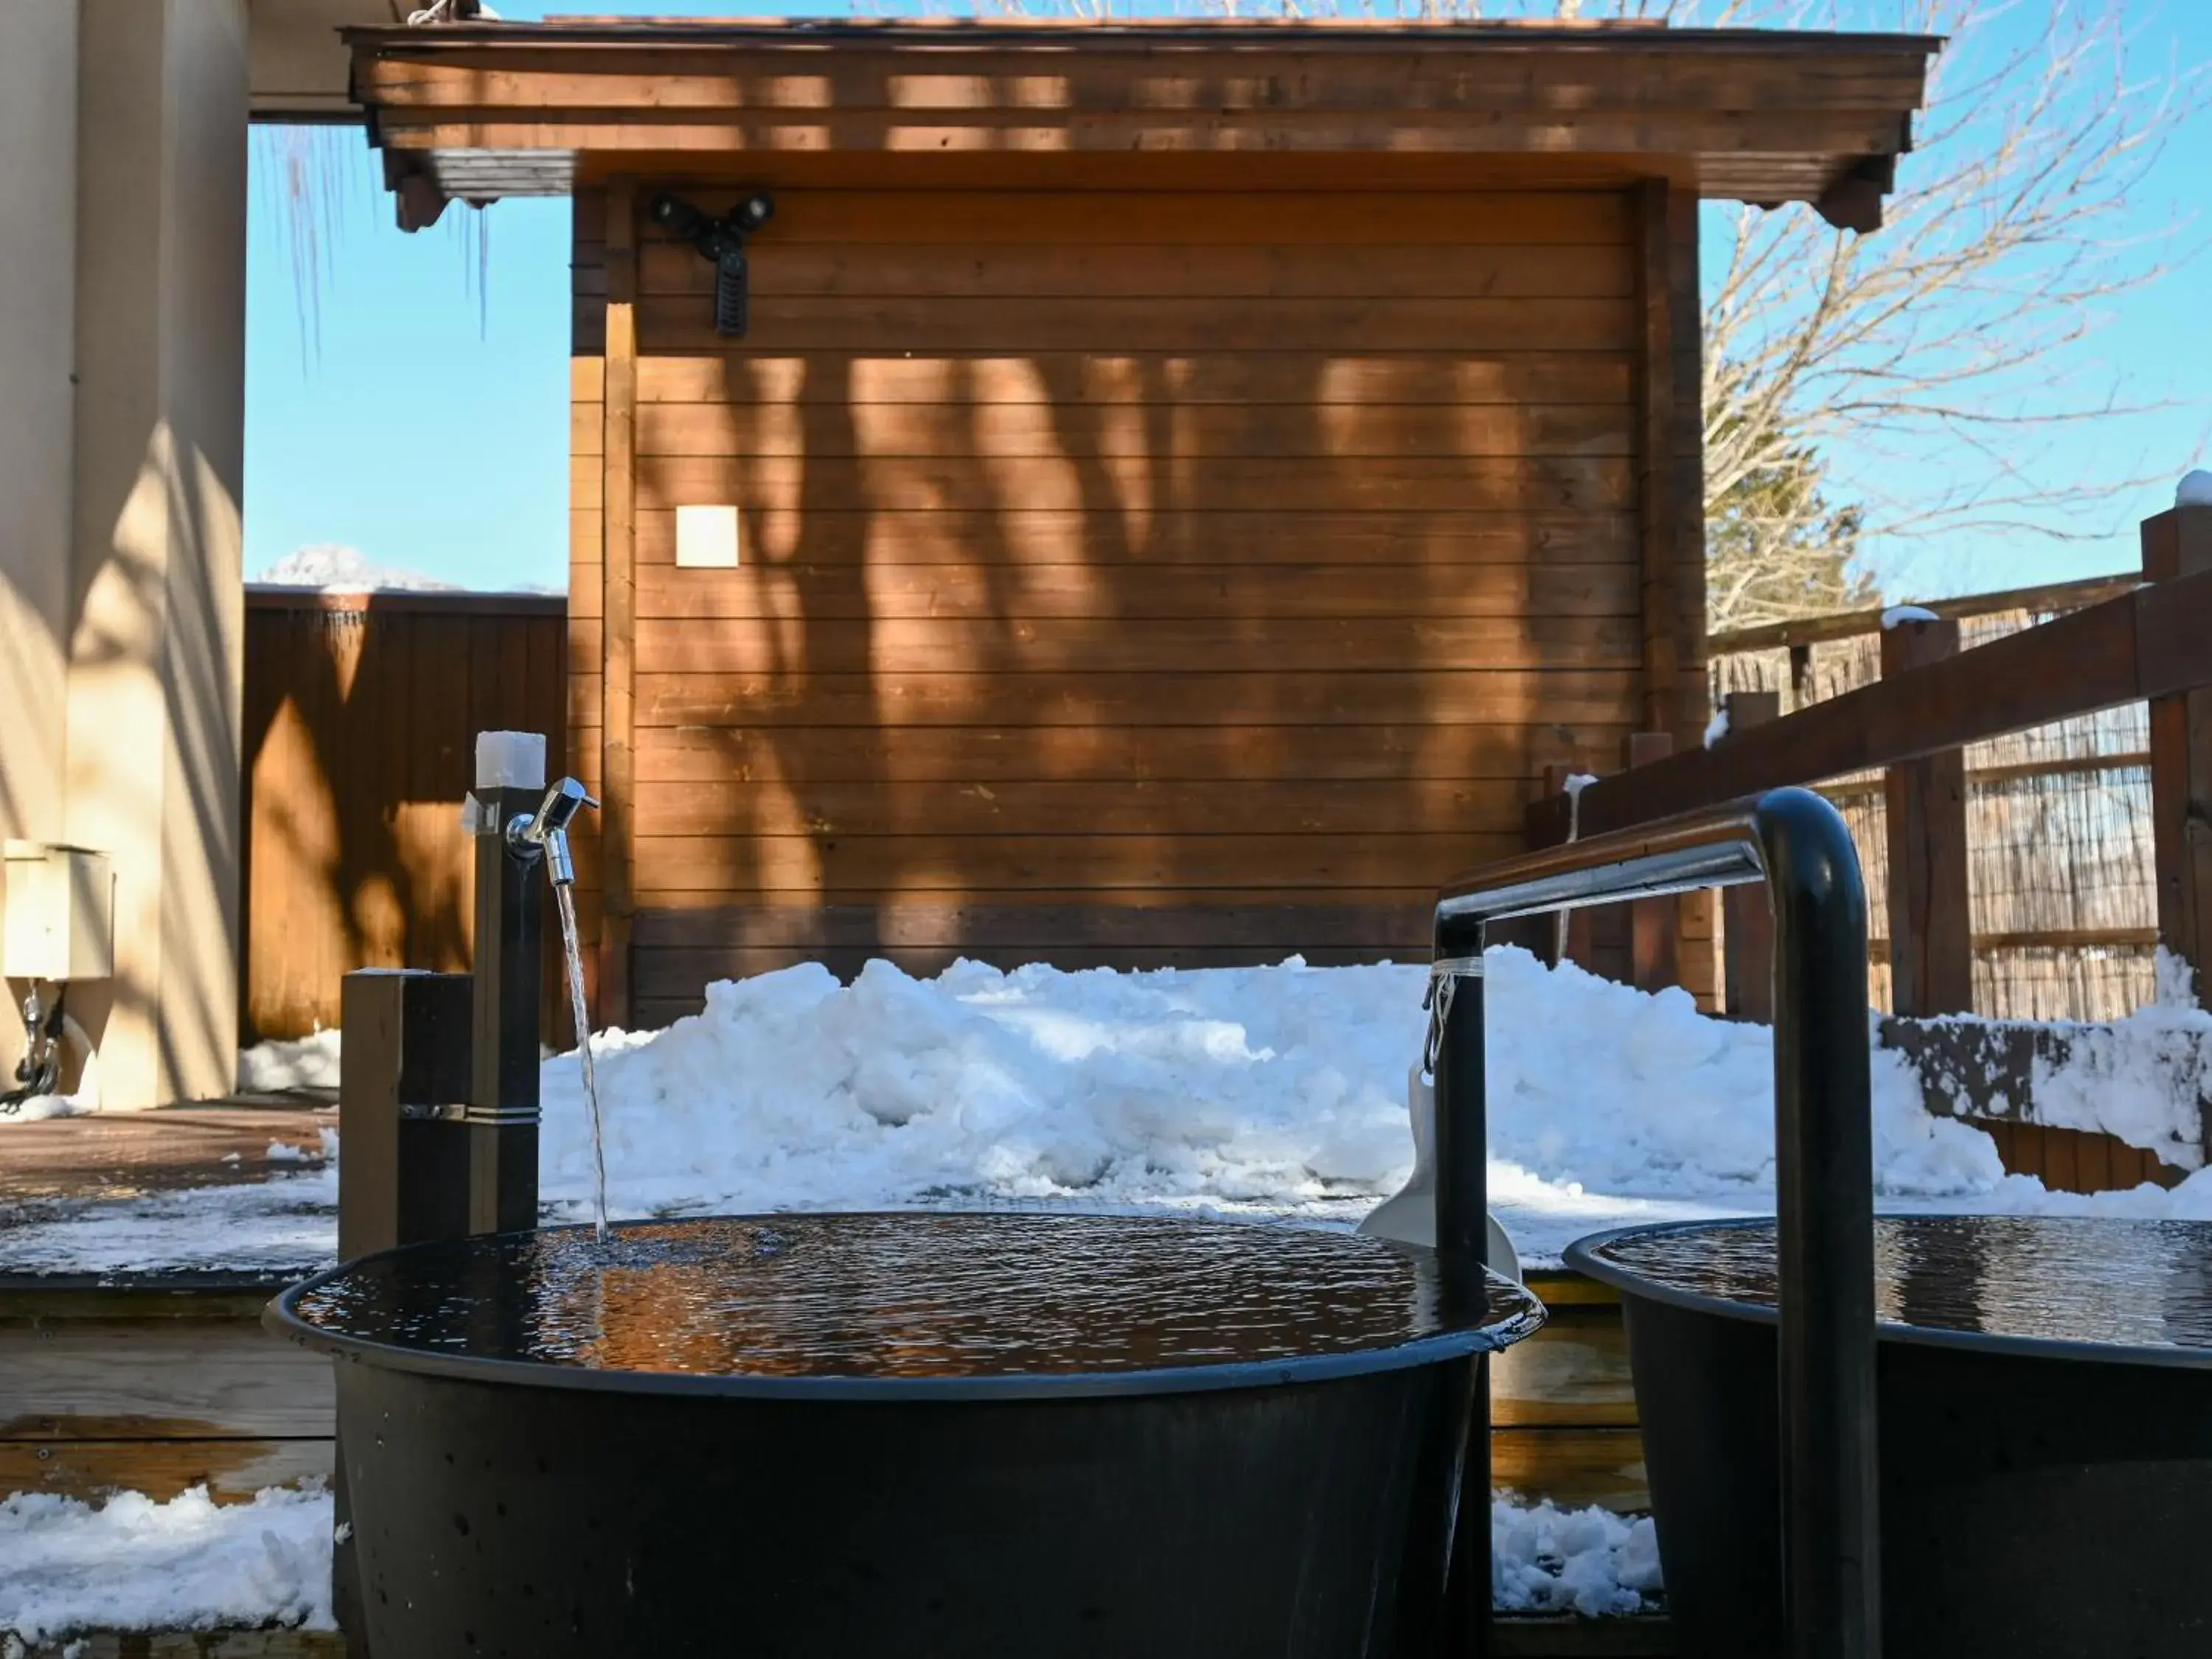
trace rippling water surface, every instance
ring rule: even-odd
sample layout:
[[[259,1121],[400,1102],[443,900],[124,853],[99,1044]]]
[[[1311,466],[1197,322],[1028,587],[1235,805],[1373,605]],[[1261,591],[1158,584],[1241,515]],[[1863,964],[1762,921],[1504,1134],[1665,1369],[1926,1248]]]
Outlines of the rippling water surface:
[[[674,1221],[617,1228],[603,1245],[581,1228],[427,1245],[357,1263],[299,1300],[300,1316],[319,1329],[405,1348],[595,1369],[741,1376],[927,1378],[1090,1375],[1358,1353],[1491,1327],[1487,1346],[1526,1333],[1540,1316],[1517,1287],[1492,1279],[1478,1305],[1455,1314],[1431,1253],[1376,1238],[1284,1228],[1113,1216],[926,1212]]]
[[[1877,1313],[1883,1321],[1930,1329],[2051,1340],[2203,1351],[2212,1359],[2212,1223],[1996,1216],[1887,1217],[1876,1221]],[[1671,1288],[1771,1309],[1777,1302],[1775,1228],[1770,1222],[1632,1235],[1600,1248],[1599,1257]]]

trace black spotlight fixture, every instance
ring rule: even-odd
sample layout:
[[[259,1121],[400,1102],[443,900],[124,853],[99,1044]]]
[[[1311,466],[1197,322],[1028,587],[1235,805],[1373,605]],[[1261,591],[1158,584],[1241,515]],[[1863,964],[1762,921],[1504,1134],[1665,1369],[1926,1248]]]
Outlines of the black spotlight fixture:
[[[716,217],[672,195],[658,195],[650,206],[653,222],[690,244],[716,267],[714,319],[717,333],[740,337],[746,332],[748,287],[746,242],[773,217],[774,204],[768,193],[757,192],[741,198],[726,215]]]

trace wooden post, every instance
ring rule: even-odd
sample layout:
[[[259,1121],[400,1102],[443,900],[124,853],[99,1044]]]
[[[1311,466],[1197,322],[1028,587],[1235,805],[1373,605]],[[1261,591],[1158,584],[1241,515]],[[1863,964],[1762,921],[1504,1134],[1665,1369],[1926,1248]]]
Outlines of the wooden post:
[[[1772,1015],[1773,921],[1764,888],[1753,883],[1723,889],[1723,1006],[1729,1018],[1771,1024]],[[1724,702],[1729,737],[1780,718],[1780,693],[1774,691],[1729,693]]]
[[[601,822],[603,906],[599,950],[597,1021],[603,1025],[632,1023],[630,941],[634,902],[635,553],[636,273],[637,195],[633,180],[617,179],[606,191],[606,254],[608,295],[605,309],[604,426]]]
[[[1808,644],[1796,644],[1788,649],[1793,711],[1808,707],[1814,700],[1813,673],[1812,647]]]
[[[2191,965],[2198,1004],[2212,1008],[2212,688],[2154,698],[2148,703],[2158,932],[2161,944]],[[2146,582],[2156,584],[2212,569],[2212,507],[2175,507],[2142,522],[2142,567]],[[2137,603],[2148,609],[2160,603],[2155,587],[2140,593]],[[2212,1148],[2212,1113],[2206,1113],[2205,1145]]]
[[[1590,910],[1566,911],[1566,952],[1559,949],[1559,915],[1557,910],[1545,915],[1522,915],[1510,922],[1493,922],[1489,930],[1490,945],[1516,945],[1558,968],[1562,960],[1590,968]],[[1544,792],[1528,806],[1528,844],[1533,848],[1551,848],[1559,842],[1559,831],[1552,829],[1547,808],[1566,792],[1566,782],[1579,769],[1554,761],[1544,769]]]
[[[1661,898],[1632,900],[1627,905],[1627,982],[1650,992],[1680,983],[1680,898],[1671,896]],[[1629,770],[1665,758],[1673,752],[1673,735],[1666,731],[1631,733],[1623,742],[1623,764]]]
[[[1671,197],[1668,181],[1654,178],[1638,185],[1638,287],[1642,345],[1638,377],[1639,428],[1637,446],[1644,658],[1643,720],[1652,731],[1670,732],[1674,723],[1680,653],[1676,638],[1681,625],[1675,573],[1679,539],[1674,519],[1673,422],[1676,410],[1672,311],[1673,296]]]
[[[1972,1012],[1972,959],[1964,752],[1956,747],[1888,769],[1885,777],[1888,859],[1888,915],[1893,1012],[1900,1015],[1925,1016]],[[1903,622],[1883,631],[1881,669],[1886,678],[1957,655],[1960,627],[1956,621]]]

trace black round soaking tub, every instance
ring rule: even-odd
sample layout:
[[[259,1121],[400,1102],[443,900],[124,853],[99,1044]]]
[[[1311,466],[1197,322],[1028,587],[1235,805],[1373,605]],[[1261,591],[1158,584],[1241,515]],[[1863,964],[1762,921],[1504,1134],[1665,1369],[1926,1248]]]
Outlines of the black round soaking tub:
[[[353,1261],[288,1291],[268,1313],[272,1329],[335,1355],[343,1464],[369,1643],[378,1659],[617,1654],[1158,1659],[1343,1659],[1425,1644],[1438,1599],[1477,1358],[1534,1330],[1542,1309],[1505,1279],[1462,1281],[1430,1251],[1385,1240],[1275,1227],[1092,1215],[927,1212],[737,1218],[624,1225],[602,1245],[588,1229],[559,1229],[413,1246]]]
[[[1946,1216],[1877,1218],[1875,1237],[1882,1640],[1888,1659],[2003,1654],[2007,1659],[2178,1659],[2212,1654],[2212,1601],[2203,1584],[2205,1542],[2212,1537],[2212,1223]],[[1684,1653],[1763,1656],[1784,1650],[1775,1516],[1778,1514],[1775,1228],[1762,1221],[1636,1228],[1583,1239],[1567,1251],[1568,1264],[1620,1290],[1668,1595]]]

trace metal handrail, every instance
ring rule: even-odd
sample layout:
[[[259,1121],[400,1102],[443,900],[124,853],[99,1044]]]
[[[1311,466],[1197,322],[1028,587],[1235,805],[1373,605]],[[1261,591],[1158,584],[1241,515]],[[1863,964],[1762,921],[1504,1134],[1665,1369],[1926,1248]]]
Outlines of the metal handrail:
[[[1680,817],[1523,855],[1485,867],[1444,887],[1436,904],[1430,1050],[1436,1079],[1437,1246],[1449,1260],[1482,1261],[1486,1214],[1486,1115],[1481,956],[1486,925],[1511,917],[1764,880],[1774,915],[1775,1113],[1777,1139],[1782,1564],[1785,1618],[1793,1659],[1878,1659],[1881,1641],[1876,1449],[1872,1167],[1867,980],[1867,905],[1855,848],[1841,815],[1814,793],[1792,787]],[[1459,1527],[1453,1552],[1455,1620],[1481,1626],[1474,1597],[1487,1600],[1486,1527]],[[1461,1491],[1488,1492],[1488,1451],[1474,1435]]]

